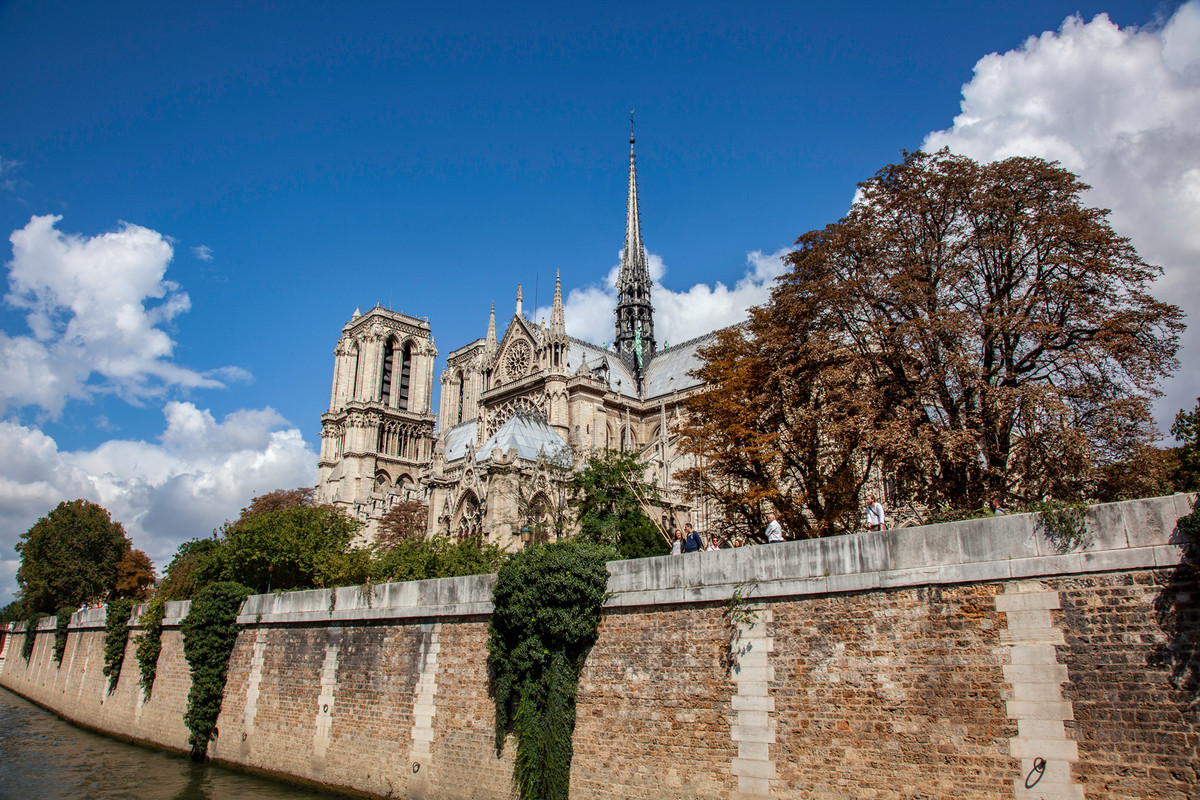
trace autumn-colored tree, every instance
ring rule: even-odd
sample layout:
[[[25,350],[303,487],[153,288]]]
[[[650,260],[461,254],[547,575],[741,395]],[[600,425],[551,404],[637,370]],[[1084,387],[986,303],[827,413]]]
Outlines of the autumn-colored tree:
[[[116,565],[116,576],[113,595],[117,598],[129,598],[139,600],[149,599],[156,577],[152,562],[145,552],[139,549],[131,549],[125,553]]]
[[[380,518],[375,544],[382,548],[390,548],[409,538],[423,537],[426,531],[428,518],[428,504],[413,500],[398,501]]]
[[[233,528],[257,516],[284,509],[310,507],[314,505],[315,488],[309,487],[301,487],[293,489],[279,489],[254,497],[249,505],[241,510],[239,518],[232,523]]]
[[[860,187],[860,196],[845,218],[802,237],[769,303],[752,317],[741,353],[764,362],[746,372],[725,405],[699,398],[693,411],[702,428],[693,448],[716,470],[754,486],[731,468],[739,447],[744,454],[741,472],[776,472],[806,442],[824,453],[816,481],[838,474],[839,463],[850,471],[825,489],[854,489],[864,466],[875,459],[901,493],[928,506],[979,507],[992,497],[1014,503],[1045,498],[1079,499],[1092,494],[1104,469],[1134,459],[1155,437],[1149,406],[1161,378],[1175,369],[1182,311],[1148,293],[1160,269],[1149,265],[1107,224],[1106,211],[1085,206],[1080,196],[1086,188],[1071,172],[1040,159],[1013,158],[986,165],[945,152],[907,154],[902,163],[885,167]],[[804,390],[783,416],[770,414],[769,388]],[[792,326],[790,341],[775,328],[763,329],[763,314]],[[756,399],[764,416],[756,421],[735,406]],[[701,370],[722,370],[720,342]],[[716,458],[722,444],[734,450],[723,463]],[[765,489],[750,501],[780,499]],[[728,391],[718,383],[709,394]]]

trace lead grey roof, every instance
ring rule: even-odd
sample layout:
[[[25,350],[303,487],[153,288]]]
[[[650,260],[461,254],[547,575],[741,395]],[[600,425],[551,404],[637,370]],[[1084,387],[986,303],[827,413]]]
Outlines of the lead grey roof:
[[[586,362],[588,368],[594,370],[602,361],[608,363],[609,390],[630,398],[638,398],[635,378],[618,356],[614,353],[582,340],[571,337],[566,353],[566,365],[569,373],[574,373],[582,362]]]
[[[469,453],[476,436],[476,421],[472,420],[458,425],[448,430],[446,435],[445,460],[449,462],[465,457]]]
[[[496,447],[503,451],[516,446],[519,458],[535,462],[543,451],[550,456],[569,446],[544,420],[518,413],[502,425],[479,449],[480,459],[487,459]]]
[[[702,365],[697,350],[711,343],[715,334],[709,333],[656,353],[649,365],[645,380],[645,398],[649,399],[701,385],[701,381],[688,373]]]

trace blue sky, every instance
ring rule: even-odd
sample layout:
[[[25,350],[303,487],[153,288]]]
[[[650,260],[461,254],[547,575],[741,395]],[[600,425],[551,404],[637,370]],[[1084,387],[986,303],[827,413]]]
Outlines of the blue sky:
[[[572,333],[600,343],[611,335],[610,275],[622,243],[629,111],[635,108],[643,233],[655,263],[659,333],[674,342],[739,319],[747,305],[764,300],[782,253],[800,234],[841,217],[860,182],[906,149],[942,144],[985,160],[1017,153],[1059,158],[1095,186],[1093,197],[1151,261],[1168,268],[1161,295],[1200,312],[1193,274],[1200,241],[1200,5],[1156,2],[1064,3],[1010,3],[612,3],[576,9],[559,4],[0,2],[0,210],[7,284],[0,311],[0,439],[11,456],[0,468],[0,604],[15,586],[13,542],[60,500],[84,496],[104,503],[161,565],[181,540],[207,534],[261,491],[314,482],[320,415],[327,407],[334,344],[352,311],[379,303],[430,320],[441,356],[483,334],[491,301],[504,321],[523,283],[526,309],[549,304],[556,270],[561,270]],[[1200,393],[1191,369],[1200,340],[1188,332],[1180,377],[1170,382],[1158,416],[1165,421]]]

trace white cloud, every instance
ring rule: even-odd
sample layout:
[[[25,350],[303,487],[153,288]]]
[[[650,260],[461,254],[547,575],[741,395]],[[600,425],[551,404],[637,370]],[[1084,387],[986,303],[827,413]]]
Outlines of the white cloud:
[[[668,271],[661,257],[648,253],[648,266],[654,286],[652,294],[656,338],[660,346],[669,343],[677,344],[714,330],[744,321],[749,308],[767,302],[776,278],[786,270],[782,258],[792,249],[786,248],[769,254],[758,251],[748,253],[745,273],[732,288],[718,281],[715,285],[697,284],[681,291],[674,291],[663,285]],[[611,343],[614,336],[616,293],[615,286],[619,271],[619,264],[611,269],[602,283],[571,290],[564,300],[565,320],[569,335],[598,344]],[[550,306],[537,308],[533,316],[534,321],[550,318]]]
[[[192,254],[198,259],[207,262],[211,262],[213,259],[213,252],[211,248],[205,245],[200,245],[192,248]]]
[[[1177,409],[1191,408],[1200,392],[1200,373],[1194,366],[1200,353],[1200,152],[1200,1],[1184,3],[1162,27],[1119,29],[1103,13],[1089,22],[1069,16],[1060,30],[1028,39],[1019,50],[985,56],[976,64],[973,79],[963,87],[961,112],[950,129],[929,134],[923,147],[930,150],[944,147],[986,162],[1019,154],[1059,160],[1093,187],[1087,199],[1093,205],[1112,209],[1111,221],[1118,232],[1129,237],[1145,259],[1166,269],[1155,295],[1184,307],[1191,321],[1179,356],[1184,368],[1163,387],[1167,395],[1158,403],[1158,419],[1164,432]]]
[[[0,408],[36,406],[55,419],[69,399],[85,399],[98,393],[114,393],[131,402],[162,395],[169,387],[222,387],[217,377],[179,366],[171,360],[175,342],[163,327],[191,307],[188,295],[163,277],[174,250],[159,232],[124,223],[117,231],[92,237],[64,234],[55,228],[59,216],[34,216],[24,228],[12,232],[13,259],[8,264],[8,293],[4,299],[10,306],[25,311],[30,335],[14,335],[0,330]]]
[[[5,158],[0,155],[0,190],[9,191],[15,191],[17,185],[16,180],[13,176],[16,171],[21,167],[21,162]]]
[[[224,521],[236,516],[252,497],[270,490],[314,485],[316,455],[299,433],[271,408],[237,411],[218,423],[209,412],[186,402],[170,402],[163,408],[167,424],[158,442],[111,440],[90,451],[62,452],[55,441],[39,429],[0,420],[0,449],[8,454],[0,463],[0,606],[8,602],[7,594],[15,590],[15,545],[24,531],[61,501],[83,498],[102,504],[123,525],[137,547],[146,551],[162,570],[181,541],[209,534]]]

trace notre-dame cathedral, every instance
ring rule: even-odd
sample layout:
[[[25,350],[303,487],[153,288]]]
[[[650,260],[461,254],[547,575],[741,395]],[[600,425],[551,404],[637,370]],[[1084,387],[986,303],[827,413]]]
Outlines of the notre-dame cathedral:
[[[494,303],[485,336],[450,352],[441,375],[439,414],[431,414],[436,350],[429,323],[379,306],[362,315],[357,310],[337,341],[330,408],[323,416],[317,499],[340,506],[365,523],[368,537],[383,514],[400,499],[427,503],[429,533],[482,537],[507,549],[519,548],[529,536],[531,517],[551,513],[561,500],[554,485],[565,468],[578,468],[590,454],[605,449],[635,452],[645,467],[645,480],[660,490],[661,501],[648,511],[672,526],[688,521],[707,528],[703,504],[684,494],[674,477],[693,460],[676,449],[682,402],[701,385],[689,372],[698,366],[697,350],[709,341],[708,335],[662,350],[655,339],[650,277],[641,234],[634,141],[631,134],[626,229],[619,274],[613,349],[607,349],[567,336],[560,279],[556,283],[550,322],[538,325],[524,316],[519,285],[514,313],[498,338]]]

